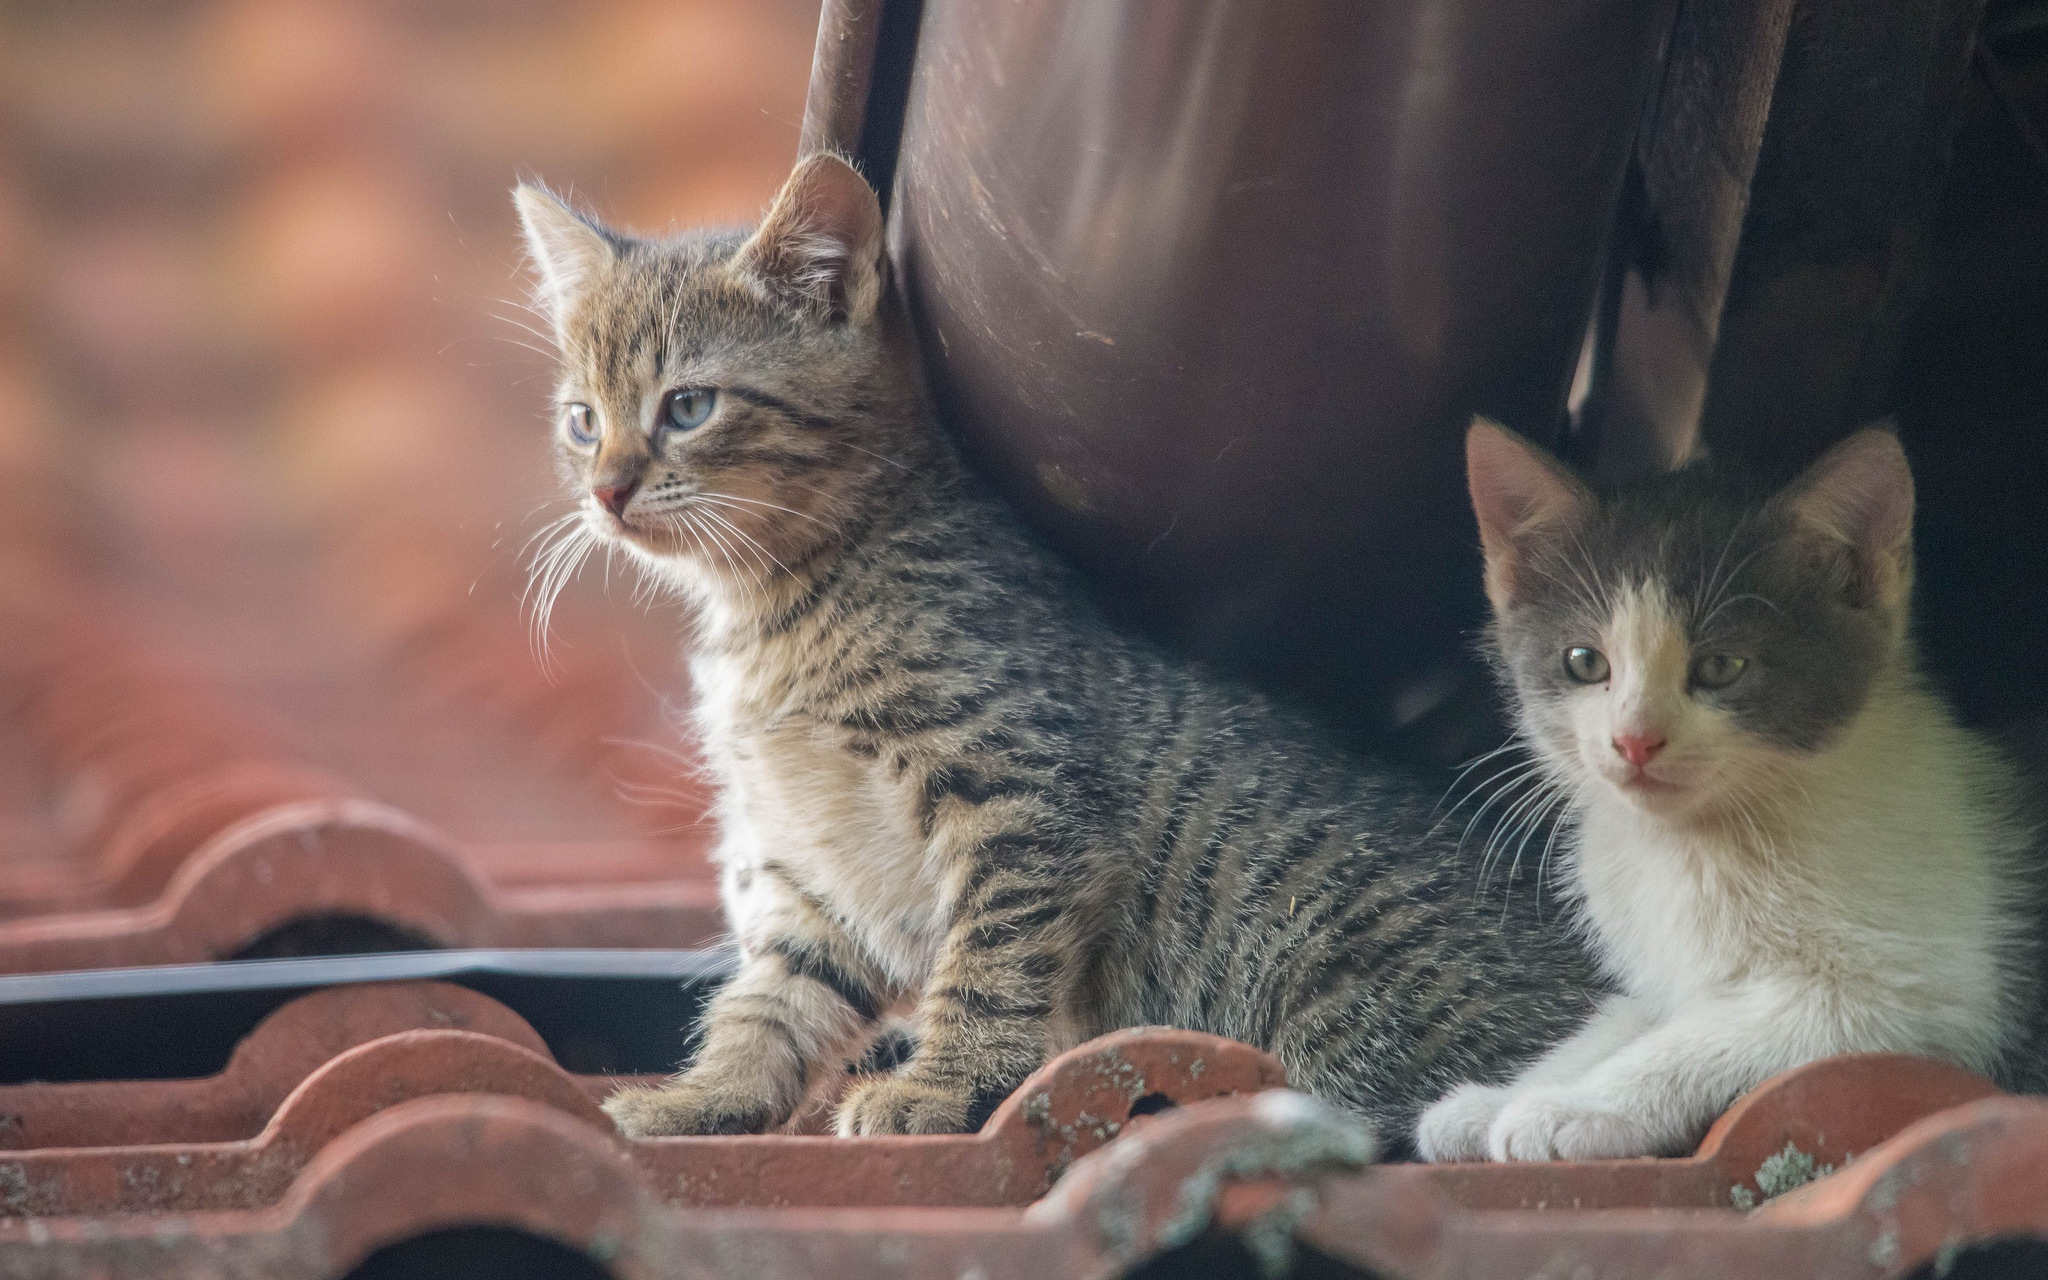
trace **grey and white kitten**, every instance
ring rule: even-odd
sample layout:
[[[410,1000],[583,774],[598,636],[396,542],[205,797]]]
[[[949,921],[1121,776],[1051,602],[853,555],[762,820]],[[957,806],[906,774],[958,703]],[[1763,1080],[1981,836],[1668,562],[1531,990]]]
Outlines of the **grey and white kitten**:
[[[1505,1072],[1579,1025],[1590,1009],[1590,968],[1576,944],[1538,922],[1533,897],[1481,905],[1454,837],[1434,830],[1435,787],[1349,759],[1309,725],[1109,627],[1088,603],[1084,585],[966,469],[928,410],[873,191],[837,157],[802,162],[758,231],[642,240],[603,229],[533,186],[516,196],[561,349],[557,448],[582,512],[572,537],[626,549],[648,577],[692,604],[694,719],[717,782],[725,902],[741,949],[740,969],[710,1005],[695,1061],[665,1087],[621,1091],[607,1108],[630,1135],[756,1132],[783,1124],[902,1010],[917,1031],[907,1063],[854,1080],[836,1114],[847,1135],[966,1130],[1053,1053],[1119,1026],[1168,1024],[1232,1036],[1276,1052],[1296,1085],[1363,1113],[1399,1146],[1426,1102],[1460,1079]]]
[[[1568,876],[1586,936],[1620,990],[1582,1030],[1506,1086],[1464,1085],[1422,1117],[1417,1146],[1428,1159],[1590,1159],[1684,1152],[1733,1099],[1775,1073],[1833,1053],[1888,1050],[1943,1059],[2029,1086],[2042,899],[2018,775],[1987,741],[1961,727],[1918,670],[1909,634],[1913,481],[1894,433],[1869,428],[1843,441],[1782,492],[1758,492],[1702,466],[1604,501],[1538,448],[1483,421],[1468,434],[1469,483],[1485,549],[1493,657],[1515,705],[1520,734],[1570,818]]]

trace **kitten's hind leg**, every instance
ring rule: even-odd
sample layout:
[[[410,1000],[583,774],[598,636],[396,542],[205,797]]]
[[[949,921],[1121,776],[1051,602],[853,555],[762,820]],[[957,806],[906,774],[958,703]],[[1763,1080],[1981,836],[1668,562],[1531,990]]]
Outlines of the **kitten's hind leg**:
[[[1653,1023],[1648,1011],[1638,999],[1611,994],[1579,1030],[1530,1064],[1509,1085],[1470,1083],[1456,1087],[1423,1113],[1416,1128],[1416,1149],[1422,1160],[1433,1162],[1485,1160],[1489,1155],[1489,1134],[1498,1116],[1523,1089],[1577,1079],[1648,1030]]]
[[[961,1132],[971,1127],[979,1101],[1003,1098],[1048,1058],[1067,977],[1078,969],[1066,887],[1049,869],[1055,859],[1029,856],[1050,850],[1024,849],[1025,837],[996,836],[977,855],[999,850],[1006,864],[970,878],[917,1011],[917,1044],[908,1062],[891,1074],[867,1077],[851,1086],[838,1110],[838,1130],[845,1136]]]
[[[749,939],[742,968],[710,1002],[705,1015],[700,1049],[686,1070],[662,1086],[627,1088],[616,1093],[603,1105],[623,1133],[632,1137],[759,1132],[786,1122],[806,1096],[814,1067],[870,1034],[889,995],[883,976],[836,923],[791,887],[755,917],[759,927]]]

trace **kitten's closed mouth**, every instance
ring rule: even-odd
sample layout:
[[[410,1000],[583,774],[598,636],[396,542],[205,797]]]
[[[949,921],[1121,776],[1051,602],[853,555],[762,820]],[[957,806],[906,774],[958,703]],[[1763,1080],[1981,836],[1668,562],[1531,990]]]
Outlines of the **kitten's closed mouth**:
[[[595,504],[590,509],[591,515],[597,525],[600,532],[609,537],[623,537],[644,534],[646,530],[630,522],[624,517]]]
[[[1621,789],[1627,792],[1650,795],[1665,795],[1683,790],[1679,783],[1659,778],[1642,771],[1637,771],[1620,780],[1617,784]]]

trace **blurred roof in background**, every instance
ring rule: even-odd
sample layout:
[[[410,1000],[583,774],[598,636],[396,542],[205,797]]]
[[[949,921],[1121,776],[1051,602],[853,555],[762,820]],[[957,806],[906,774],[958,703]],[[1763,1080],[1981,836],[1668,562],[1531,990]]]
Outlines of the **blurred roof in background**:
[[[34,504],[42,545],[87,583],[108,621],[159,664],[223,690],[300,761],[334,770],[468,841],[584,840],[659,831],[696,818],[694,794],[669,807],[619,794],[616,738],[676,747],[657,710],[678,692],[673,621],[627,605],[625,580],[587,571],[557,612],[551,683],[529,653],[519,609],[522,544],[562,507],[548,439],[549,366],[526,295],[508,192],[517,177],[538,175],[626,225],[648,228],[756,218],[794,156],[817,11],[807,0],[641,0],[379,3],[356,0],[197,0],[166,4],[64,2],[0,8],[0,457]],[[59,787],[19,805],[0,832],[0,898],[9,859],[75,855],[96,824],[91,806]]]

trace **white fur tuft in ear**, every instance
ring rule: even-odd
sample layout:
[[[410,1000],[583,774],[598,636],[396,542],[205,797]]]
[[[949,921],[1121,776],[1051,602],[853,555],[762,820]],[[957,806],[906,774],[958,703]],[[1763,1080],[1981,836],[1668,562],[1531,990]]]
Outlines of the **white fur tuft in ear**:
[[[847,161],[831,153],[817,153],[802,160],[777,197],[762,225],[741,250],[737,261],[772,290],[793,301],[839,319],[862,321],[872,317],[879,303],[884,279],[884,226],[878,200],[869,184]]]
[[[513,193],[529,252],[539,276],[539,300],[548,312],[559,336],[570,306],[617,257],[617,240],[595,222],[583,216],[560,198],[539,185],[522,183]]]
[[[1468,485],[1481,535],[1486,564],[1485,581],[1488,596],[1496,611],[1504,611],[1517,596],[1520,574],[1536,544],[1572,528],[1592,512],[1597,502],[1592,492],[1551,455],[1510,430],[1484,418],[1475,418],[1467,434]]]
[[[1828,545],[1847,550],[1853,559],[1859,603],[1895,610],[1903,607],[1910,589],[1912,524],[1915,498],[1913,477],[1894,428],[1887,422],[1859,430],[1833,447],[1786,490],[1779,500],[1799,526]]]

